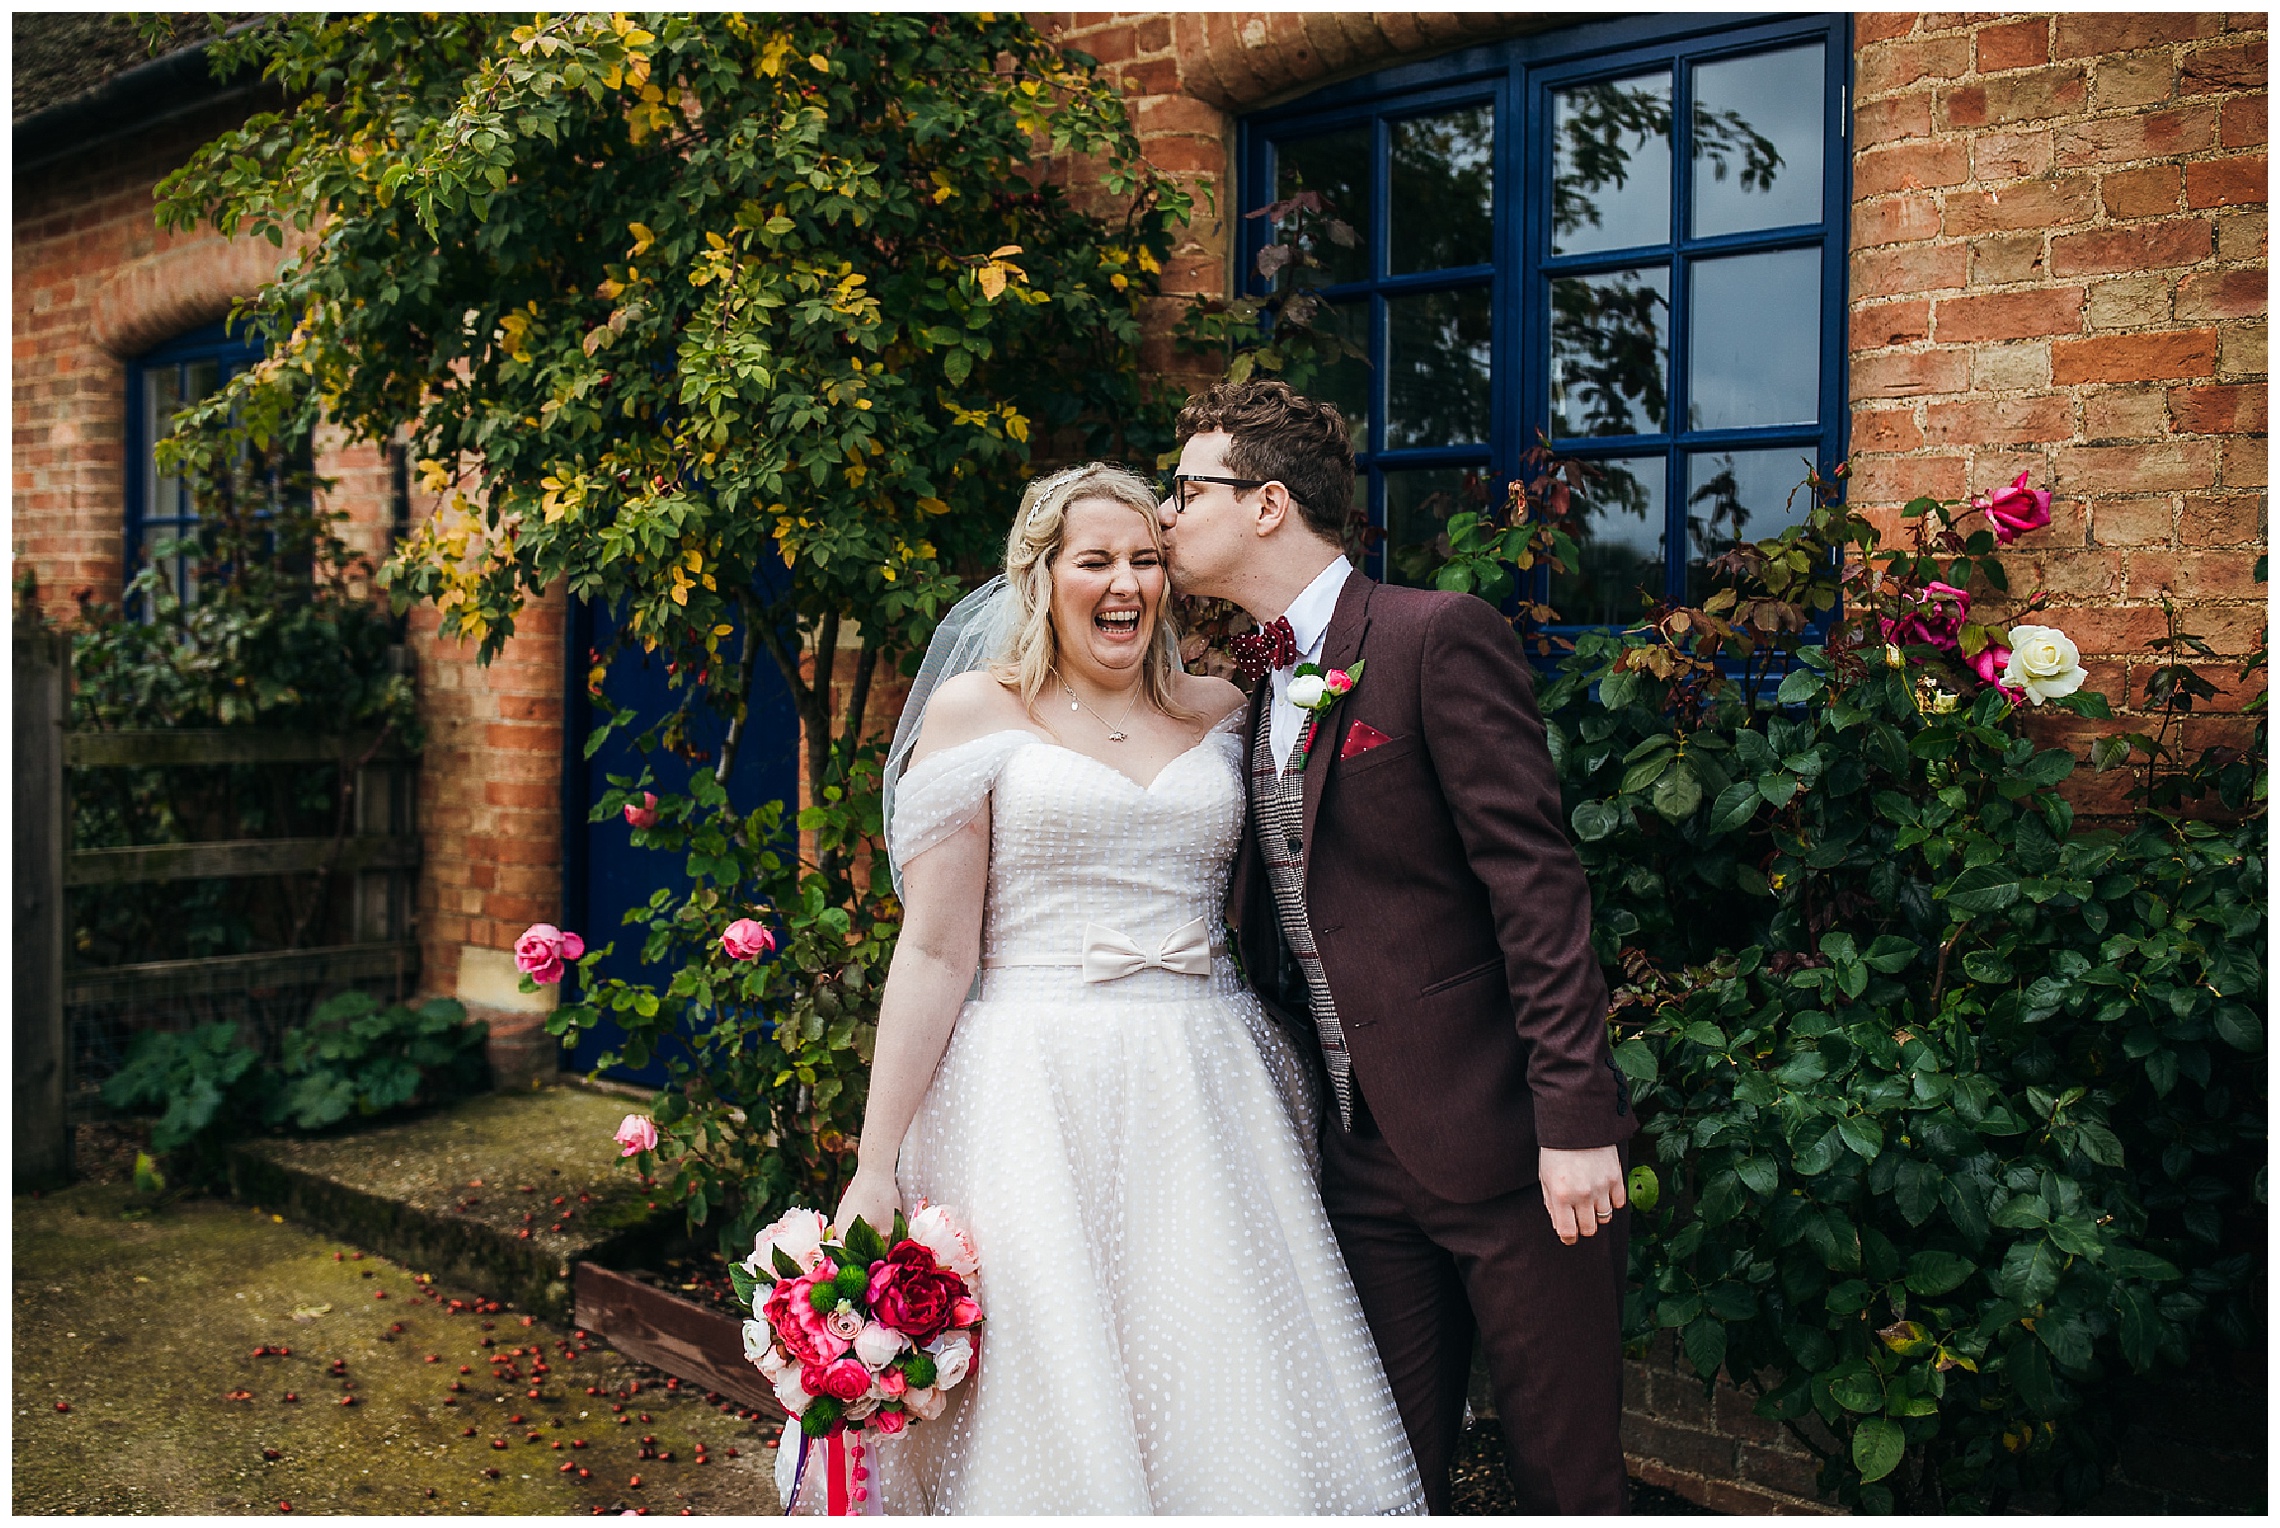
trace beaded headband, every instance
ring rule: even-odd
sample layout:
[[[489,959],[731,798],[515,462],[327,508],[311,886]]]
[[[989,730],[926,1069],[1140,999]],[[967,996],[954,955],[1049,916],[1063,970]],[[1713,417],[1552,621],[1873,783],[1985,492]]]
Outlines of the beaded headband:
[[[1034,525],[1039,515],[1066,480],[1073,480],[1089,471],[1093,464],[1089,463],[1063,469],[1038,482],[1036,497],[1032,502],[1025,523],[1025,528]]]

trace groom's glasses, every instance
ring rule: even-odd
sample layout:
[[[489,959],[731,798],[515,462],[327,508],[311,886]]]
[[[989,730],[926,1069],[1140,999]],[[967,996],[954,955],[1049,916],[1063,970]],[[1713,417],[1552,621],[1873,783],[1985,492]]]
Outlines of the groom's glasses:
[[[1263,487],[1274,480],[1252,480],[1221,476],[1197,474],[1174,474],[1166,480],[1163,497],[1172,503],[1176,513],[1184,513],[1189,503],[1188,485],[1197,483],[1220,484],[1246,491]]]

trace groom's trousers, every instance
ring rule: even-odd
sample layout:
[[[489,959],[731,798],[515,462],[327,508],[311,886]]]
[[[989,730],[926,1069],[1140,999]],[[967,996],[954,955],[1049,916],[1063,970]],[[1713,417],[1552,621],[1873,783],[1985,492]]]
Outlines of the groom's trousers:
[[[1536,1184],[1479,1203],[1456,1204],[1431,1193],[1399,1165],[1363,1108],[1349,1134],[1329,1110],[1322,1131],[1322,1194],[1413,1448],[1431,1512],[1450,1509],[1450,1472],[1460,1440],[1475,1330],[1482,1339],[1521,1513],[1620,1513],[1626,1510],[1626,1477],[1620,1439],[1620,1313],[1625,1280],[1629,1210],[1571,1248],[1559,1242]]]

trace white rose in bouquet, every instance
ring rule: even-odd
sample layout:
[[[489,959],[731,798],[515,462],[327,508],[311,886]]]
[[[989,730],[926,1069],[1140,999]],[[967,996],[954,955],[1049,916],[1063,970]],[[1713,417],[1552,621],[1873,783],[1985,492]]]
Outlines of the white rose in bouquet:
[[[2024,691],[2029,701],[2038,706],[2047,699],[2069,695],[2081,688],[2086,678],[2076,645],[2058,628],[2034,625],[2013,626],[2009,634],[2011,655],[2003,673],[2003,682]]]
[[[768,1361],[774,1350],[773,1330],[765,1320],[749,1319],[742,1324],[744,1354],[748,1361],[760,1366],[766,1373]]]
[[[946,1406],[946,1399],[939,1388],[935,1387],[909,1389],[902,1398],[903,1404],[910,1413],[923,1421],[932,1421],[939,1418]]]
[[[742,1262],[746,1271],[766,1283],[779,1277],[770,1251],[780,1248],[806,1272],[812,1272],[822,1261],[821,1245],[830,1228],[823,1215],[814,1210],[794,1208],[757,1234],[753,1253]]]
[[[798,1365],[788,1365],[772,1378],[772,1386],[780,1404],[795,1417],[804,1411],[813,1397],[802,1387]]]
[[[960,1383],[970,1370],[973,1354],[972,1338],[964,1332],[944,1333],[928,1346],[927,1350],[935,1359],[937,1369],[935,1388],[946,1391]]]
[[[853,1344],[855,1355],[866,1367],[875,1371],[884,1367],[908,1344],[908,1337],[874,1322],[866,1324],[855,1338]]]
[[[849,1421],[858,1421],[868,1418],[879,1408],[881,1398],[875,1394],[866,1395],[846,1405],[842,1413],[843,1418]]]
[[[1288,703],[1303,709],[1312,710],[1321,703],[1327,688],[1325,677],[1319,675],[1307,675],[1294,678],[1290,681],[1287,692]]]
[[[979,1266],[978,1255],[969,1237],[953,1223],[941,1206],[923,1205],[910,1219],[908,1225],[910,1237],[927,1247],[941,1266],[967,1280],[974,1278]]]

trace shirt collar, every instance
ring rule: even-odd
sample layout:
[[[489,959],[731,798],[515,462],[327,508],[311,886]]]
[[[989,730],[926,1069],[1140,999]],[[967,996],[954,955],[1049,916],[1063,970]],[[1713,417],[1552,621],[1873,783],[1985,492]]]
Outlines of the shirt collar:
[[[1334,615],[1339,595],[1352,570],[1347,560],[1342,555],[1327,565],[1293,601],[1284,615],[1291,625],[1297,649],[1303,655],[1318,648]]]

